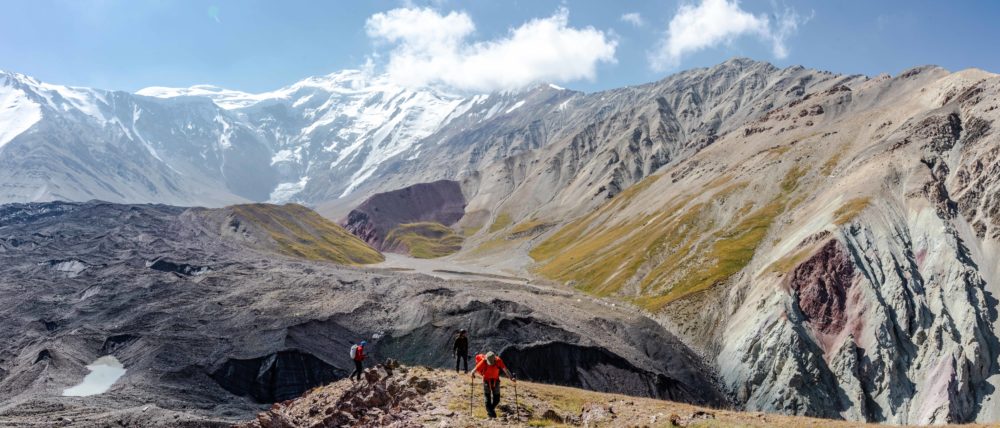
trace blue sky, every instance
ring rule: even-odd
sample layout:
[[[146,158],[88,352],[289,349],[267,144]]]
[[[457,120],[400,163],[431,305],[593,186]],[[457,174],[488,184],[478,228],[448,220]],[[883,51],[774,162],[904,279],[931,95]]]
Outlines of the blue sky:
[[[0,13],[0,69],[21,72],[54,83],[134,91],[147,86],[184,86],[208,84],[252,92],[273,90],[309,76],[368,65],[378,72],[388,72],[412,84],[439,84],[472,91],[500,89],[537,80],[553,81],[570,88],[589,91],[653,81],[678,70],[715,64],[733,56],[746,56],[784,66],[796,64],[843,73],[897,73],[914,65],[937,64],[952,70],[976,67],[1000,73],[1000,2],[876,1],[685,0],[671,1],[423,1],[107,0],[26,0],[5,2]]]

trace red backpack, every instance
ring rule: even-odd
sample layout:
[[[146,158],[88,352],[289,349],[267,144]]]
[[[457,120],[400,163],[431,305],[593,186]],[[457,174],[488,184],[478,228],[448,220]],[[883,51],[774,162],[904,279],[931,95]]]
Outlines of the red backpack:
[[[364,347],[357,345],[353,345],[351,349],[350,355],[352,359],[356,361],[360,361],[364,360]]]

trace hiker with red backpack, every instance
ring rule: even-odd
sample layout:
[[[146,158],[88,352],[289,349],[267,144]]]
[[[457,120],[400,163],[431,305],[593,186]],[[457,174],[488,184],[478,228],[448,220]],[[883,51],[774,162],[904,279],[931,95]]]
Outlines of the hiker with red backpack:
[[[350,356],[355,365],[355,369],[349,377],[353,380],[360,381],[363,373],[363,369],[362,362],[366,357],[364,348],[367,344],[366,340],[362,340],[358,343],[353,345],[350,350]]]
[[[492,419],[496,418],[496,408],[500,401],[500,375],[501,371],[516,384],[516,380],[507,368],[504,363],[494,352],[491,351],[484,355],[480,354],[476,355],[475,360],[476,364],[473,372],[470,376],[474,379],[477,373],[483,377],[483,383],[485,399],[485,404],[488,417]]]

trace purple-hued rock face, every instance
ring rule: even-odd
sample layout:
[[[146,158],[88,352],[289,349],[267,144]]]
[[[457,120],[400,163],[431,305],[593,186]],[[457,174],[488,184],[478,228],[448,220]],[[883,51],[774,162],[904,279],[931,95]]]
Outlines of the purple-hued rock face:
[[[838,240],[830,240],[812,257],[798,266],[790,276],[790,287],[797,292],[799,306],[810,325],[821,333],[836,334],[843,329],[847,320],[848,293],[853,284],[855,271],[847,250]]]
[[[458,181],[441,180],[429,183],[422,183],[396,190],[374,195],[350,212],[343,224],[346,229],[375,248],[382,251],[382,243],[387,233],[400,224],[419,222],[434,222],[449,226],[461,219],[464,214],[466,203]]]

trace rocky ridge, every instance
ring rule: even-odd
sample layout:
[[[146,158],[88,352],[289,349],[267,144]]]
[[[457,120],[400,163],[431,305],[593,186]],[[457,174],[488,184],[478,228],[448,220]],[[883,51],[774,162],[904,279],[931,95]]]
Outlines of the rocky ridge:
[[[990,218],[991,194],[998,191],[989,172],[996,160],[982,157],[999,146],[993,130],[1000,82],[998,76],[975,70],[951,73],[936,67],[919,67],[893,78],[887,76],[803,92],[797,100],[773,108],[690,157],[633,186],[595,210],[548,231],[529,248],[539,274],[593,293],[637,301],[696,349],[714,358],[728,389],[746,409],[869,421],[919,424],[997,420],[995,396],[1000,350],[997,340],[998,253]],[[542,216],[537,222],[560,222]]]
[[[275,404],[252,420],[235,425],[242,428],[277,428],[367,426],[405,427],[456,426],[506,426],[520,424],[531,426],[593,426],[610,427],[661,426],[691,427],[704,426],[735,427],[857,427],[859,423],[726,410],[694,406],[673,402],[602,393],[524,381],[518,381],[518,395],[515,403],[512,385],[508,380],[502,383],[502,397],[497,422],[487,421],[481,401],[482,394],[474,384],[471,393],[467,376],[448,371],[416,367],[399,366],[391,362],[366,370],[364,381],[355,383],[345,380],[311,390],[300,398]]]

